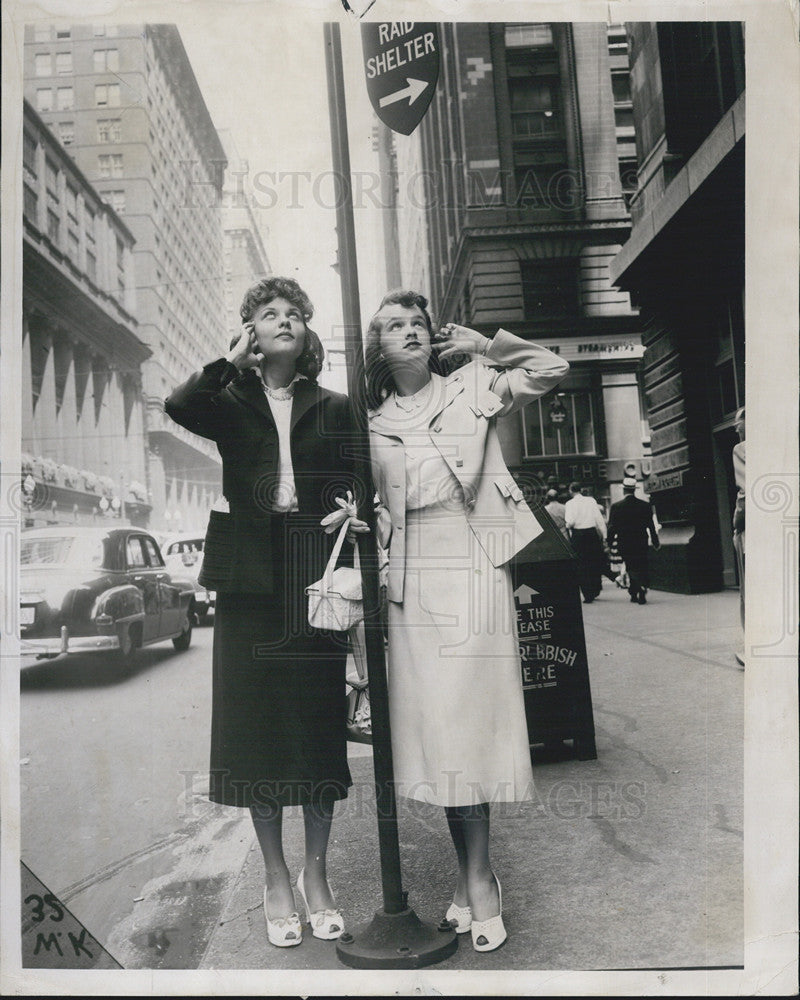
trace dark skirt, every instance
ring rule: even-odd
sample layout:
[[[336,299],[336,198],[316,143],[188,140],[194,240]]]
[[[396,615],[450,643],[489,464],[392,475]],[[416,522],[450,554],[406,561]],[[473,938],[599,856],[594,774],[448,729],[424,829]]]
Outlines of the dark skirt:
[[[345,687],[346,633],[315,630],[307,626],[305,587],[321,576],[326,557],[320,546],[322,528],[310,528],[298,517],[285,515],[272,518],[272,538],[276,583],[274,594],[244,594],[218,593],[215,609],[213,653],[213,693],[209,798],[216,803],[238,806],[272,806],[301,805],[345,798],[351,781],[346,754],[346,710]]]

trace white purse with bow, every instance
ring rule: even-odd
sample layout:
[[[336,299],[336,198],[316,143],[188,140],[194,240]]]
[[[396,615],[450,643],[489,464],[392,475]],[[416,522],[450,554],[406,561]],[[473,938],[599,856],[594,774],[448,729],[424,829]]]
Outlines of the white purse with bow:
[[[308,599],[308,622],[313,628],[346,631],[364,619],[364,613],[360,569],[351,567],[335,567],[351,520],[346,518],[342,524],[322,578],[305,589]]]

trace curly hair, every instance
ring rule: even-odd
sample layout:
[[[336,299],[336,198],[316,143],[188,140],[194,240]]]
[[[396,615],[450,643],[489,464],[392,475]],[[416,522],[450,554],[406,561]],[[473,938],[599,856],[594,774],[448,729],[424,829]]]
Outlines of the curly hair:
[[[425,320],[431,342],[434,338],[433,324],[427,308],[428,300],[420,293],[410,290],[395,290],[384,296],[376,313],[371,320],[365,336],[365,364],[367,405],[371,409],[377,408],[388,395],[396,389],[395,382],[388,365],[381,355],[381,335],[384,324],[380,316],[381,311],[385,306],[396,304],[408,309],[418,308]],[[428,361],[428,370],[439,375],[444,373],[436,352],[431,351]]]
[[[277,276],[272,276],[258,280],[245,291],[239,312],[243,322],[249,322],[259,306],[266,304],[276,298],[282,298],[298,308],[303,316],[305,328],[305,342],[303,350],[296,362],[296,371],[314,383],[322,368],[324,357],[324,349],[318,335],[308,325],[308,321],[313,317],[314,308],[307,294],[295,279]],[[231,347],[238,339],[238,335],[232,342]]]

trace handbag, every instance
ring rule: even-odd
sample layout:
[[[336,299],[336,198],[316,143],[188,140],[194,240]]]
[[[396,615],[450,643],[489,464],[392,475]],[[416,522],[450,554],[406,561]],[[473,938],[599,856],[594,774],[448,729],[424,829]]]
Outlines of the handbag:
[[[308,599],[308,622],[313,628],[346,631],[364,619],[360,570],[352,567],[336,567],[336,562],[339,556],[350,521],[346,519],[342,524],[322,578],[306,588]]]

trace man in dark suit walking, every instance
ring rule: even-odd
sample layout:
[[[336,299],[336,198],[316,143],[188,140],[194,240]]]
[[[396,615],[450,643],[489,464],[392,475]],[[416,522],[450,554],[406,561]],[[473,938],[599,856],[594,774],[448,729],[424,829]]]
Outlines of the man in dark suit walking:
[[[611,505],[608,526],[608,542],[610,546],[616,540],[619,552],[624,561],[629,578],[629,591],[631,603],[646,604],[646,591],[649,583],[648,566],[648,531],[656,550],[660,545],[654,524],[650,503],[635,497],[636,479],[627,476],[623,481],[623,499]]]

